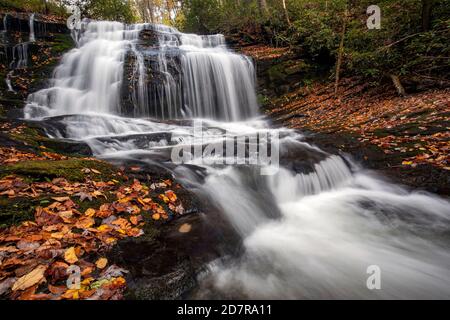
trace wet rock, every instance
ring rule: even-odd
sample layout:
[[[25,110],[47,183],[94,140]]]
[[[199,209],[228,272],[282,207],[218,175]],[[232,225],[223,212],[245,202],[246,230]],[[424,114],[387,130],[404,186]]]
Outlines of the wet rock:
[[[25,12],[4,12],[0,14],[0,18],[3,23],[0,26],[0,30],[5,31],[4,27],[6,24],[6,30],[9,31],[25,32],[28,33],[30,32],[30,26],[29,22],[31,13]],[[65,24],[64,19],[59,19],[62,21],[51,21],[45,16],[39,14],[35,14],[34,19],[34,32],[37,37],[44,36],[49,33],[70,33],[70,31]]]
[[[50,139],[42,143],[44,146],[51,149],[56,150],[61,153],[66,154],[72,154],[86,156],[92,156],[93,154],[92,150],[87,144],[80,141],[76,141],[67,139]]]
[[[181,299],[197,286],[197,275],[205,269],[206,264],[221,256],[220,245],[225,240],[223,234],[216,231],[223,227],[219,225],[212,226],[202,214],[191,214],[162,226],[155,235],[150,226],[145,229],[146,235],[135,239],[128,239],[121,241],[115,246],[110,254],[110,259],[130,271],[128,278],[128,299],[150,300],[159,299]],[[191,226],[191,230],[186,233],[180,232],[180,227],[187,223]],[[236,237],[233,244],[237,245]]]
[[[125,60],[124,71],[124,80],[122,83],[122,113],[131,116],[145,116],[158,118],[162,118],[165,112],[170,109],[165,98],[168,94],[168,90],[172,90],[172,92],[180,92],[180,90],[175,90],[174,87],[181,88],[182,73],[179,52],[175,50],[166,53],[167,62],[166,66],[167,70],[161,69],[160,61],[158,57],[158,52],[151,49],[145,49],[146,46],[153,47],[153,42],[145,44],[140,44],[138,48],[145,71],[144,75],[139,75],[139,62],[135,52],[129,51]],[[183,105],[181,101],[182,97],[174,97],[174,99],[180,99],[179,105]]]
[[[176,193],[186,211],[183,216],[164,222],[155,222],[149,217],[145,217],[144,235],[137,238],[129,238],[119,241],[108,255],[108,259],[128,270],[127,278],[128,290],[125,298],[142,300],[155,299],[179,299],[187,296],[198,285],[197,280],[198,274],[204,271],[208,263],[239,247],[240,240],[227,221],[220,215],[219,211],[209,205],[207,201],[200,199],[188,190],[183,187],[176,189]],[[141,163],[126,162],[127,166],[141,165],[141,171],[124,171],[132,179],[138,179],[142,182],[162,180],[172,178],[169,171],[157,166],[145,166]],[[182,227],[189,224],[189,231]]]
[[[6,116],[10,118],[16,118],[22,116],[18,110],[22,109],[29,94],[45,87],[57,62],[64,52],[72,48],[74,44],[64,20],[60,21],[54,21],[43,15],[35,14],[34,19],[34,29],[35,41],[30,40],[30,19],[31,13],[23,12],[16,12],[6,13],[2,12],[0,16],[0,65],[3,65],[0,69],[0,116]]]

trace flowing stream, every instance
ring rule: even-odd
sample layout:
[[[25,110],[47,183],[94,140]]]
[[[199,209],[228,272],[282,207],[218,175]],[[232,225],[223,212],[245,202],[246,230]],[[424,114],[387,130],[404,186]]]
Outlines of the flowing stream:
[[[225,216],[242,240],[242,250],[211,263],[195,297],[207,298],[216,296],[246,298],[363,298],[450,298],[450,257],[449,242],[450,208],[447,200],[424,193],[411,193],[368,172],[348,159],[327,153],[305,142],[300,132],[283,128],[275,129],[259,114],[255,90],[255,71],[251,60],[228,49],[221,35],[204,36],[183,34],[172,28],[159,25],[125,25],[115,22],[84,22],[77,47],[64,56],[48,88],[30,95],[25,111],[25,118],[49,123],[48,134],[52,137],[79,140],[88,143],[97,157],[115,161],[135,160],[166,168],[187,187],[209,202]],[[380,271],[381,289],[369,290],[366,284],[371,266]],[[253,161],[249,154],[260,156],[264,148],[253,149],[256,144],[270,144],[271,161]],[[154,46],[145,46],[139,38],[143,31],[150,31],[158,37]],[[133,108],[131,114],[123,105],[123,90],[129,90]],[[131,88],[124,89],[124,79],[131,62],[133,79]],[[174,163],[173,150],[183,150],[184,164]],[[223,153],[220,147],[229,144],[237,147]],[[216,146],[215,152],[207,153],[205,147]]]
[[[30,16],[29,23],[30,32],[29,37],[29,42],[35,42],[36,40],[34,25],[35,14],[33,12]]]

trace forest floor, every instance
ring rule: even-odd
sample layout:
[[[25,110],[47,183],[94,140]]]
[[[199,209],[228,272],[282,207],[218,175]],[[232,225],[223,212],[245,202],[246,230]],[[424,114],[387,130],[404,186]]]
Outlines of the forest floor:
[[[153,244],[161,229],[168,222],[183,216],[191,205],[188,193],[181,186],[170,179],[170,175],[150,175],[138,166],[117,167],[91,157],[70,154],[55,150],[50,140],[38,129],[21,122],[2,119],[0,125],[0,298],[36,300],[45,299],[121,299],[127,286],[128,265],[119,265],[107,254],[118,242],[131,238],[139,239],[141,245],[146,241]],[[190,233],[191,224],[174,224],[177,233]],[[73,275],[73,286],[68,286],[69,267]]]
[[[309,136],[310,141],[333,151],[337,150],[350,153],[366,166],[373,169],[382,170],[385,174],[413,187],[443,194],[449,195],[450,159],[450,89],[432,90],[401,97],[391,90],[385,88],[369,89],[363,84],[356,84],[349,79],[343,81],[338,96],[334,94],[334,84],[319,84],[291,92],[272,102],[274,106],[268,111],[268,115],[277,123],[281,123],[288,127],[315,133],[313,137]]]

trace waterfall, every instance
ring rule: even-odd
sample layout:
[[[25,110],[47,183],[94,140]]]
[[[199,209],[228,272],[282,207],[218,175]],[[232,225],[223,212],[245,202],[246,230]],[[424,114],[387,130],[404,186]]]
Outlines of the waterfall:
[[[30,42],[34,42],[36,41],[34,29],[34,19],[35,15],[34,13],[30,15],[29,23],[30,31],[29,40]]]
[[[211,298],[221,294],[238,298],[321,298],[389,299],[394,298],[450,298],[450,255],[448,236],[450,225],[450,208],[448,200],[424,193],[410,192],[362,169],[349,159],[327,153],[305,142],[300,132],[284,128],[273,128],[258,116],[252,60],[228,50],[222,35],[201,36],[181,33],[172,27],[145,24],[128,26],[115,22],[84,22],[77,47],[66,54],[56,69],[50,86],[29,96],[24,115],[30,119],[44,121],[48,136],[55,138],[69,138],[87,143],[97,157],[112,161],[139,163],[164,167],[181,183],[223,215],[242,242],[242,251],[231,247],[225,254],[230,257],[210,264],[208,274],[199,284],[201,290],[193,298]],[[273,175],[260,175],[260,164],[253,165],[244,157],[253,145],[248,136],[260,134],[278,136],[280,165]],[[185,165],[172,162],[171,152],[178,147],[194,148],[194,155]],[[366,284],[370,265],[381,269],[381,290],[369,290]],[[227,145],[231,142],[232,151],[206,156],[202,147]],[[130,92],[133,111],[126,114],[121,90]],[[156,37],[156,41],[139,39],[145,32],[150,37]],[[206,157],[214,158],[215,162],[201,161]],[[216,221],[209,221],[209,225],[216,226]],[[201,125],[194,125],[202,118]]]
[[[24,68],[28,66],[28,44],[29,43],[25,42],[24,43],[20,43],[14,46],[12,50],[13,55],[12,60],[9,66],[11,70],[12,69],[16,68],[16,69],[20,68]]]
[[[128,51],[135,57],[134,76],[137,80],[134,86],[134,117],[149,116],[164,119],[192,117],[203,117],[230,121],[244,119],[257,115],[258,106],[254,88],[255,71],[252,62],[246,57],[233,53],[226,49],[224,39],[222,35],[203,36],[183,34],[173,28],[157,25],[141,25],[127,26],[114,22],[91,22],[85,24],[86,30],[81,34],[78,48],[65,55],[61,65],[55,70],[53,84],[50,88],[36,93],[30,97],[26,110],[27,117],[32,117],[73,113],[92,112],[112,114],[124,113],[120,106],[120,91],[124,74],[125,57]],[[156,69],[161,77],[156,85],[148,85],[148,67],[145,60],[154,53],[139,47],[139,33],[146,28],[154,30],[159,38]],[[180,60],[179,76],[173,73],[173,60]]]
[[[15,93],[15,91],[12,86],[11,77],[14,71],[12,69],[7,75],[5,80],[8,88],[8,91],[11,92]]]
[[[7,24],[8,14],[5,14],[4,18],[3,16],[3,32],[7,32]]]
[[[120,92],[123,74],[124,55],[131,42],[138,38],[139,28],[135,27],[127,28],[123,23],[102,21],[93,23],[84,23],[83,27],[85,30],[81,36],[77,48],[64,55],[61,64],[56,68],[50,87],[30,95],[25,111],[26,117],[31,118],[52,115],[90,112],[95,113],[120,114]]]
[[[255,70],[252,63],[247,57],[233,53],[226,48],[224,37],[220,35],[201,36],[193,34],[183,34],[171,28],[158,28],[162,35],[159,39],[161,50],[159,57],[161,73],[167,75],[162,95],[164,99],[156,109],[164,110],[166,105],[168,112],[162,117],[174,118],[178,116],[177,111],[181,109],[176,93],[179,89],[168,69],[168,58],[175,48],[179,50],[181,59],[182,89],[183,112],[190,117],[201,117],[231,121],[235,121],[249,118],[258,114],[258,107],[254,87]]]

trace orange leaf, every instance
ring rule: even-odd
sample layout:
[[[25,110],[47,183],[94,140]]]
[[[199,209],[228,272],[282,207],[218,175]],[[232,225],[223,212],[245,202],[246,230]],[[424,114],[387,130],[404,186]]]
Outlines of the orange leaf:
[[[104,269],[106,266],[108,262],[109,261],[105,258],[101,258],[97,260],[95,264],[98,269]]]

